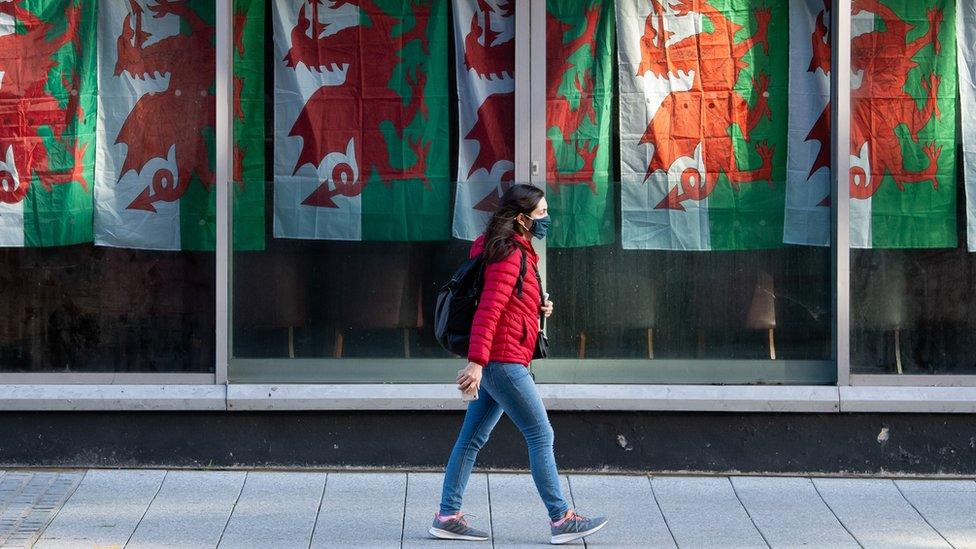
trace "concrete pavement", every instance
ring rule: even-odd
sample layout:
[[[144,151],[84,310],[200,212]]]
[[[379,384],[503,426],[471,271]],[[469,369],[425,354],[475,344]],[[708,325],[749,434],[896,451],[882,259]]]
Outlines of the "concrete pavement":
[[[464,510],[478,516],[471,523],[492,533],[490,542],[448,542],[428,539],[426,531],[437,505],[441,486],[440,473],[144,470],[0,470],[0,547],[75,548],[325,548],[329,547],[412,548],[492,547],[511,548],[548,546],[547,515],[528,474],[475,472],[468,485]],[[753,547],[976,548],[976,480],[825,478],[797,476],[706,476],[573,474],[562,477],[565,494],[582,514],[606,514],[612,519],[605,529],[575,546],[600,547]]]

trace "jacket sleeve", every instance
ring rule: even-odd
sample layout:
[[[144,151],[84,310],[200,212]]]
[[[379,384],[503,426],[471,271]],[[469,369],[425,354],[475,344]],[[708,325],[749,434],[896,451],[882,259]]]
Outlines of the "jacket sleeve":
[[[469,361],[484,366],[488,361],[496,327],[502,313],[513,294],[520,267],[520,257],[518,249],[514,251],[500,261],[488,264],[485,269],[484,285],[477,309],[473,318],[468,357]]]

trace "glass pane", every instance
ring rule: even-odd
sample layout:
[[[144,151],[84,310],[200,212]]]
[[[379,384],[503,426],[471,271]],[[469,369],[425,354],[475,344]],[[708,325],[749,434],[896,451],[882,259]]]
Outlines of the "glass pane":
[[[0,372],[213,372],[214,362],[214,189],[213,170],[214,5],[134,1],[101,4],[93,0],[54,0],[47,2],[0,2],[0,247],[0,301],[4,310],[0,324]]]
[[[958,67],[972,67],[972,48],[963,48],[962,58],[957,60],[956,16],[955,2],[933,0],[909,3],[885,1],[869,3],[854,2],[852,18],[851,155],[851,353],[852,373],[921,374],[976,373],[969,351],[974,337],[971,301],[974,262],[964,243],[973,241],[965,213],[966,191],[963,175],[969,163],[959,147],[967,143],[966,132],[973,110],[958,105],[973,98],[970,69],[960,72]],[[964,35],[973,32],[962,25]]]
[[[829,164],[821,155],[829,149],[828,133],[817,124],[829,96],[829,78],[812,62],[830,51],[826,35],[818,25],[824,14],[789,2],[701,2],[692,10],[664,2],[580,0],[547,3],[547,193],[554,219],[554,235],[547,240],[547,282],[558,311],[550,322],[550,337],[559,357],[653,359],[645,364],[649,380],[678,359],[721,359],[750,365],[758,380],[782,380],[782,370],[799,361],[820,361],[821,383],[832,377],[829,355]],[[697,375],[700,382],[734,381],[724,372],[702,368]],[[792,48],[768,47],[789,42]]]
[[[356,358],[450,358],[432,336],[433,300],[440,285],[467,256],[469,243],[451,237],[468,230],[461,221],[452,222],[452,200],[474,207],[512,176],[513,80],[514,50],[504,42],[514,39],[513,12],[492,2],[492,13],[475,12],[473,1],[465,13],[454,13],[446,0],[376,4],[293,2],[253,3],[243,27],[245,39],[252,36],[251,13],[267,22],[253,27],[255,69],[243,77],[242,110],[234,126],[240,148],[245,134],[256,136],[237,177],[233,307],[233,352],[235,357],[316,359],[311,380],[333,379],[338,368]],[[468,66],[481,82],[481,99],[460,98],[471,110],[458,122],[458,66]],[[471,36],[468,55],[453,55],[457,29]],[[466,163],[459,167],[459,132],[484,148],[466,146]],[[453,173],[479,185],[471,191],[455,184]],[[498,48],[485,47],[484,34],[490,34]],[[243,210],[250,212],[247,224],[240,222]],[[478,115],[483,102],[492,111]],[[230,375],[242,371],[238,360]],[[251,193],[246,206],[242,192]]]
[[[630,382],[833,383],[836,368],[829,360],[829,166],[823,162],[829,131],[818,122],[830,93],[824,68],[791,94],[789,83],[829,51],[821,9],[793,14],[788,2],[702,3],[691,13],[669,3],[598,0],[548,2],[545,19],[531,23],[547,62],[546,73],[530,76],[546,81],[544,136],[546,155],[536,184],[545,187],[554,222],[547,240],[535,242],[556,310],[548,325],[555,358],[535,364],[539,379],[549,382]],[[232,381],[449,381],[462,363],[437,345],[432,330],[435,293],[467,256],[471,241],[482,233],[502,191],[514,182],[514,2],[473,0],[343,4],[281,0],[266,7],[263,114],[238,115],[235,134],[265,119],[264,164],[237,175],[242,189],[261,189],[254,240],[243,239],[235,226]],[[798,38],[789,35],[794,15],[807,25]],[[794,42],[807,48],[796,54],[769,45]],[[705,117],[688,115],[692,106],[715,111]],[[245,208],[236,192],[235,217]],[[258,162],[251,147],[244,161]]]

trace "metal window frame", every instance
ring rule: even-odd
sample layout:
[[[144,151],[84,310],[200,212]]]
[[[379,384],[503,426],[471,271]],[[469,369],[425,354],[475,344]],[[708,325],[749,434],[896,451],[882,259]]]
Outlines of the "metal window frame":
[[[837,386],[843,386],[852,384],[850,372],[850,208],[849,200],[850,132],[851,0],[833,0],[831,4],[831,72],[830,76],[831,134],[831,227],[831,256],[832,314],[831,322],[832,354],[837,366]]]
[[[99,373],[95,372],[37,373],[0,373],[0,387],[41,388],[91,386],[92,399],[103,398],[105,387],[163,387],[228,385],[228,368],[231,356],[232,251],[233,69],[233,13],[231,0],[216,0],[216,18],[216,218],[215,281],[218,291],[216,297],[216,355],[213,373]],[[851,0],[833,0],[831,22],[832,181],[833,199],[831,209],[832,357],[836,364],[838,388],[856,386],[886,394],[885,389],[924,393],[927,388],[962,388],[976,386],[976,375],[924,375],[852,374],[850,355],[850,253],[849,188],[846,174],[849,170],[850,108]],[[523,2],[516,5],[516,160],[516,180],[545,186],[545,140],[534,136],[545,136],[545,80],[530,75],[545,75],[545,2]],[[569,384],[555,386],[553,396],[574,394],[591,385]],[[798,385],[765,386],[765,390],[789,392]],[[540,269],[545,278],[545,245],[540,247]],[[715,387],[705,383],[685,389]],[[323,392],[336,385],[322,384]],[[421,385],[403,384],[404,390]],[[136,398],[134,406],[142,406]],[[663,389],[671,385],[657,385]]]
[[[231,252],[232,224],[233,146],[233,54],[232,45],[234,20],[231,0],[216,0],[215,22],[216,114],[215,126],[216,158],[216,243],[215,247],[216,289],[215,311],[216,319],[214,384],[227,384],[228,370],[231,353],[232,256]]]

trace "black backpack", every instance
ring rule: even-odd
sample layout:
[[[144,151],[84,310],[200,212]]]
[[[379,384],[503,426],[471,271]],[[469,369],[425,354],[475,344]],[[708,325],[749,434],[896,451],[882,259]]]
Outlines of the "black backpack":
[[[434,313],[434,331],[436,339],[444,349],[456,355],[467,357],[471,330],[474,317],[483,287],[485,263],[483,253],[480,253],[461,264],[450,280],[441,287],[438,293]],[[523,280],[526,269],[525,251],[522,251],[519,275],[515,287],[517,294],[521,297]]]

